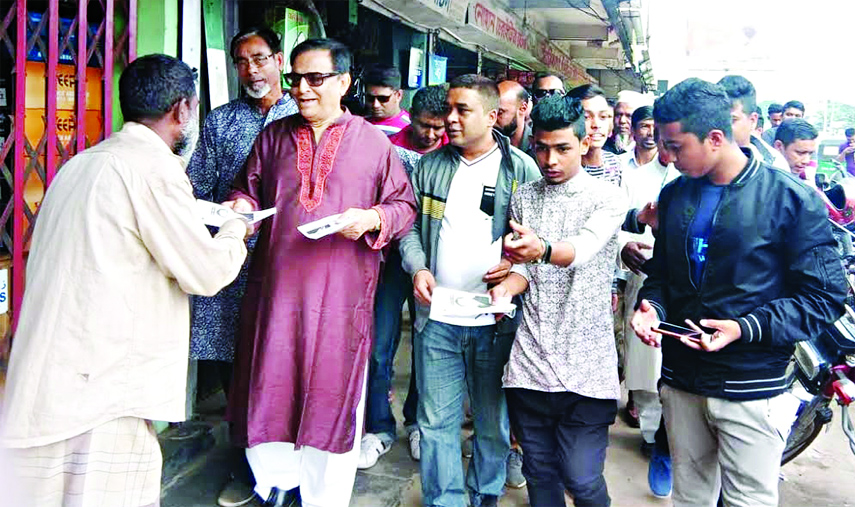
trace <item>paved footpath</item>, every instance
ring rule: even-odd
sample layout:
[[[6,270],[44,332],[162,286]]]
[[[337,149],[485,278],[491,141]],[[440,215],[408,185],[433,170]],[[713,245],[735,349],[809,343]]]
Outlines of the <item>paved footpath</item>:
[[[828,507],[855,507],[855,459],[840,428],[840,414],[836,412],[831,431],[823,433],[805,453],[783,469],[783,479],[780,485],[780,507]],[[400,428],[401,438],[374,468],[358,474],[350,507],[421,507],[418,463],[410,459],[406,440]],[[632,429],[619,420],[611,429],[606,468],[606,477],[614,507],[672,506],[670,499],[657,499],[650,494],[647,485],[647,462],[639,453],[641,438],[638,430]],[[217,491],[224,483],[227,472],[225,448],[220,447],[207,454],[175,484],[167,485],[161,507],[215,507]],[[401,393],[405,393],[409,372],[409,337],[403,340],[396,364],[398,372],[394,384],[395,394],[395,414],[401,414]],[[522,490],[509,490],[499,503],[500,507],[522,507],[528,505],[526,491]],[[467,432],[463,431],[460,437],[465,438]]]

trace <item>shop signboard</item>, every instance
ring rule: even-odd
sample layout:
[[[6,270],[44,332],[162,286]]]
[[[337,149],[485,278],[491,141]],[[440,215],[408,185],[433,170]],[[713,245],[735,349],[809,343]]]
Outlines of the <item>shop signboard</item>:
[[[469,4],[469,0],[420,0],[421,3],[432,10],[440,13],[447,18],[461,25],[464,25],[466,21],[466,15]]]
[[[468,23],[476,27],[483,32],[513,47],[526,52],[554,71],[566,77],[571,83],[578,84],[594,82],[583,68],[573,61],[571,57],[561,50],[546,37],[538,33],[530,27],[524,26],[522,20],[510,13],[505,11],[492,0],[475,0],[469,3],[469,10]]]
[[[446,82],[447,74],[447,57],[432,54],[430,57],[430,72],[428,80],[428,86],[444,84]]]
[[[487,0],[480,0],[469,3],[469,23],[495,38],[524,51],[530,52],[529,38],[518,20],[512,15],[495,6]]]
[[[408,88],[421,88],[423,80],[424,56],[424,50],[417,48],[410,48],[409,60],[408,65],[407,84]]]
[[[551,69],[565,77],[568,81],[574,85],[578,85],[588,83],[594,83],[593,79],[580,65],[573,61],[571,57],[565,53],[545,37],[538,36],[536,45],[532,48],[531,52],[537,57],[539,61]]]

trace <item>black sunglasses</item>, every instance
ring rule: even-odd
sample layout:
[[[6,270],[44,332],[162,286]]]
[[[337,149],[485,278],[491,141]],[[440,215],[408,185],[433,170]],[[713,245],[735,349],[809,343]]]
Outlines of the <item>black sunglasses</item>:
[[[327,73],[312,72],[303,74],[292,72],[284,75],[286,83],[293,88],[299,86],[303,79],[305,78],[309,86],[314,87],[320,87],[328,78],[342,74],[337,72]]]
[[[539,99],[541,99],[547,96],[558,95],[564,96],[564,92],[559,89],[539,89],[534,91],[534,96]]]
[[[390,100],[392,96],[390,95],[372,95],[367,93],[364,95],[365,103],[369,104],[373,104],[375,99],[382,104],[386,104]]]

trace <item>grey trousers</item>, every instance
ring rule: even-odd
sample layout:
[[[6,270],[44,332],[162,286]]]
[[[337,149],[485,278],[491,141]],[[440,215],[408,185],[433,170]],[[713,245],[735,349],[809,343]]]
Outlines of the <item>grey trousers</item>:
[[[781,456],[799,402],[788,392],[765,400],[735,401],[695,395],[663,385],[661,389],[661,398],[672,460],[673,492],[673,507],[715,507],[721,490],[725,507],[776,507],[778,503],[778,486]]]

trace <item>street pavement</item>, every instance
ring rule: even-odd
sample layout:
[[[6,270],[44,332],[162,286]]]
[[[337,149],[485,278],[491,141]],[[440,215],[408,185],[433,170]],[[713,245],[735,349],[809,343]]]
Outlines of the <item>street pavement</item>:
[[[855,458],[840,427],[839,411],[836,411],[830,431],[822,433],[811,447],[801,456],[783,468],[780,486],[780,507],[826,506],[840,507],[855,506]],[[400,439],[375,467],[358,473],[350,507],[422,507],[417,463],[410,458],[403,428],[399,427]],[[641,433],[619,420],[611,429],[605,474],[614,507],[655,507],[672,505],[671,499],[657,499],[650,494],[647,484],[647,462],[640,454]],[[227,450],[222,443],[186,468],[183,475],[164,485],[163,507],[216,507],[216,497],[228,474]],[[409,337],[405,336],[396,363],[394,410],[400,416],[409,376],[410,352]],[[500,507],[522,507],[528,505],[525,489],[508,491],[499,502]],[[470,433],[462,429],[461,440]]]

